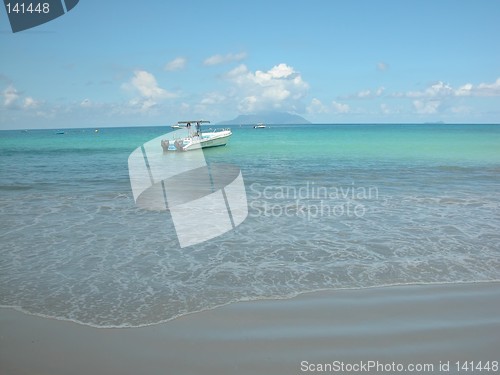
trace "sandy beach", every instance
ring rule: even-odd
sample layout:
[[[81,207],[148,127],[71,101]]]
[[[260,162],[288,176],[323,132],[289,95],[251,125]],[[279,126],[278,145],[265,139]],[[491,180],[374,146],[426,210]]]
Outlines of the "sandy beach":
[[[2,374],[56,375],[61,374],[261,374],[342,373],[352,372],[379,373],[399,373],[398,368],[407,370],[409,366],[421,366],[421,373],[458,373],[456,361],[492,362],[500,360],[500,283],[486,283],[398,286],[350,290],[327,291],[304,294],[288,300],[269,300],[238,303],[182,317],[166,323],[147,327],[123,329],[100,329],[63,321],[32,316],[8,308],[0,309],[0,368]],[[497,367],[485,373],[500,373]]]
[[[413,374],[500,375],[500,0],[494,1],[235,1],[42,1],[4,1],[5,12],[0,12],[0,257],[0,375],[236,375]]]

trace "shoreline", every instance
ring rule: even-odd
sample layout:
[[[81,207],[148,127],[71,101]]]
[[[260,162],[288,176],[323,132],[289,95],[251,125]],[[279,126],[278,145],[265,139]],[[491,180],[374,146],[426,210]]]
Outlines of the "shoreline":
[[[311,365],[341,361],[348,363],[361,360],[403,363],[428,363],[436,366],[447,361],[499,361],[498,348],[500,344],[500,282],[403,285],[307,292],[288,299],[273,299],[237,302],[212,309],[185,315],[163,323],[133,328],[97,328],[71,322],[32,315],[9,308],[0,308],[0,369],[7,374],[86,374],[91,373],[122,374],[274,374],[272,375],[313,373],[300,365],[304,361]]]
[[[304,297],[310,294],[329,293],[344,291],[358,291],[374,289],[384,289],[388,288],[438,286],[461,285],[488,284],[496,284],[500,287],[500,280],[481,280],[477,281],[440,282],[422,282],[398,284],[399,283],[359,287],[326,288],[300,292],[282,296],[265,297],[253,299],[242,299],[186,313],[156,322],[139,325],[118,325],[114,326],[98,325],[84,322],[69,318],[57,317],[28,311],[19,306],[0,305],[0,315],[3,310],[11,310],[28,316],[75,324],[79,326],[100,329],[128,329],[145,328],[159,325],[168,324],[178,319],[226,307],[231,305],[243,303],[255,303],[271,301],[284,301]]]

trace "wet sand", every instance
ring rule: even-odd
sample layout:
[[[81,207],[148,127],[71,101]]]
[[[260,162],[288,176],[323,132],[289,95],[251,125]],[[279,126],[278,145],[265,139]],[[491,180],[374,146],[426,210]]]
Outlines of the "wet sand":
[[[379,366],[363,373],[400,373],[394,365],[433,365],[432,372],[428,366],[427,373],[457,373],[455,361],[500,361],[500,282],[487,283],[400,286],[309,293],[287,300],[269,300],[238,303],[182,317],[166,323],[147,327],[120,329],[93,328],[69,322],[28,315],[8,308],[0,309],[0,374],[54,375],[65,374],[146,374],[204,374],[275,375],[345,373],[348,366]],[[481,374],[500,374],[499,369]],[[344,371],[335,371],[344,362]],[[449,371],[445,371],[448,361],[450,365]]]

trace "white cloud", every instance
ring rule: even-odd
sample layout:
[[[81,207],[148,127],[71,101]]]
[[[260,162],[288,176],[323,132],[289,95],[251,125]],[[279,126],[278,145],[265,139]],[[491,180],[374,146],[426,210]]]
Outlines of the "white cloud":
[[[26,109],[37,108],[39,104],[39,102],[35,100],[31,97],[26,97],[23,102],[23,108]]]
[[[350,112],[350,107],[348,104],[336,102],[337,101],[332,101],[332,106],[335,112],[340,113],[346,113]]]
[[[4,106],[9,107],[14,107],[16,103],[20,96],[17,90],[13,85],[9,85],[3,92]]]
[[[151,73],[144,71],[136,71],[134,76],[131,81],[132,86],[141,94],[141,96],[154,99],[159,98],[164,98],[173,97],[176,96],[159,87],[155,77]]]
[[[121,86],[125,89],[134,92],[140,96],[131,100],[129,104],[134,107],[138,107],[143,111],[147,111],[155,106],[160,102],[166,99],[175,98],[177,95],[166,90],[160,87],[159,86],[154,75],[146,71],[139,70],[134,72],[134,76],[129,82]]]
[[[358,92],[357,97],[360,98],[366,98],[371,96],[371,91],[369,90],[365,90]]]
[[[313,98],[310,104],[307,108],[307,113],[312,115],[319,114],[326,114],[330,113],[341,114],[353,113],[353,111],[348,104],[342,103],[336,101],[332,101],[330,106],[324,105],[318,98]]]
[[[247,54],[245,52],[235,53],[237,54],[230,53],[223,55],[217,54],[210,57],[204,60],[203,64],[207,66],[218,65],[231,62],[240,61],[246,58]]]
[[[495,96],[500,96],[500,77],[494,83],[481,83],[475,86],[471,83],[467,83],[457,88],[453,88],[450,84],[440,81],[433,84],[421,91],[411,91],[404,93],[395,93],[393,97],[420,98],[436,98],[474,96],[486,96],[490,97]]]
[[[15,87],[12,84],[5,88],[2,93],[3,99],[3,105],[7,108],[16,109],[29,110],[37,108],[40,104],[40,102],[29,96],[23,97]]]
[[[183,57],[178,57],[174,59],[166,64],[164,69],[168,71],[175,71],[179,70],[184,69],[187,63],[187,59]]]
[[[247,67],[243,64],[241,64],[227,73],[226,76],[228,78],[234,82],[239,83],[237,84],[243,83],[244,80],[249,72]]]
[[[413,102],[413,106],[417,113],[422,114],[433,114],[437,113],[441,103],[439,100],[432,100],[426,101],[418,100],[414,100]]]
[[[472,94],[473,86],[472,84],[468,83],[458,88],[455,93],[458,96],[469,96]]]
[[[449,96],[454,94],[453,88],[448,84],[441,81],[437,81],[439,82],[433,84],[427,88],[423,91],[413,91],[406,93],[405,97],[414,98],[419,98],[426,97],[426,98],[442,96]]]
[[[386,103],[381,103],[379,107],[380,109],[380,113],[382,113],[384,115],[393,115],[400,114],[405,112],[402,108],[397,105],[393,104],[394,105],[389,105]]]
[[[358,92],[357,93],[338,97],[341,99],[370,99],[382,96],[385,90],[386,89],[382,86],[375,90],[371,89],[365,89]]]
[[[312,114],[317,114],[328,113],[329,111],[327,107],[320,100],[316,98],[313,98],[310,104],[306,109],[307,113]]]
[[[456,96],[482,96],[487,97],[496,96],[500,96],[500,77],[495,82],[491,83],[481,83],[476,86],[470,83],[463,85],[456,90],[455,93]]]
[[[264,83],[274,78],[285,78],[291,76],[295,72],[293,68],[283,63],[275,66],[267,72],[256,71],[255,75],[257,79],[260,83]]]
[[[292,67],[283,63],[273,67],[267,71],[262,71],[258,70],[254,72],[250,71],[243,63],[229,72],[224,76],[238,88],[234,92],[239,103],[238,107],[241,112],[245,113],[262,111],[267,110],[278,110],[294,112],[303,107],[301,100],[306,94],[309,86],[302,78],[300,74]]]
[[[482,83],[477,86],[476,91],[476,95],[481,96],[500,96],[500,78],[496,78],[498,79],[494,82],[490,84],[486,83]]]

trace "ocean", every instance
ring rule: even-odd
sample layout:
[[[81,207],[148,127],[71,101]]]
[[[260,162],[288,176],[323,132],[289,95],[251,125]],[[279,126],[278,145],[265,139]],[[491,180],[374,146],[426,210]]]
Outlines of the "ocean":
[[[54,130],[0,131],[0,304],[30,313],[100,327],[133,327],[150,325],[238,301],[287,298],[309,291],[344,289],[394,285],[499,281],[500,277],[500,125],[379,125],[372,125],[275,125],[262,130],[246,126],[230,126],[234,133],[228,145],[203,151],[208,165],[228,163],[241,168],[248,204],[248,217],[233,230],[194,246],[180,247],[170,213],[144,210],[135,205],[129,178],[128,157],[138,146],[171,130],[163,127],[80,129],[66,129],[63,135]]]

